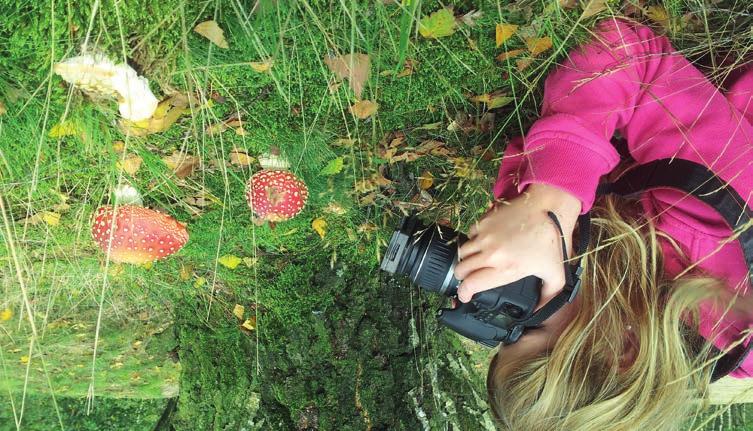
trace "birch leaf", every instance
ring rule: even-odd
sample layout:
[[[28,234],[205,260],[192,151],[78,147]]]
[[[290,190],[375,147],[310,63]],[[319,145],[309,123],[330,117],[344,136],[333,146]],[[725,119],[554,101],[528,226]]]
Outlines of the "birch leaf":
[[[456,22],[453,14],[449,9],[443,8],[429,15],[422,18],[419,23],[419,32],[423,37],[435,39],[452,35],[456,30]]]
[[[224,32],[214,20],[211,20],[200,23],[194,27],[194,31],[204,37],[217,46],[221,48],[225,49],[229,48],[228,44],[224,36]]]
[[[365,119],[370,117],[377,112],[379,105],[375,102],[368,100],[357,101],[354,105],[353,104],[350,108],[351,113],[360,119]]]
[[[495,36],[496,42],[496,46],[498,47],[500,46],[514,35],[518,28],[518,25],[512,24],[496,24],[496,32]]]
[[[242,261],[242,259],[234,255],[224,255],[218,259],[218,263],[219,263],[227,268],[231,269],[235,269]]]
[[[312,227],[319,235],[321,239],[325,239],[324,238],[326,234],[326,228],[327,224],[325,220],[321,217],[316,219],[312,222]]]
[[[325,56],[324,61],[328,68],[340,79],[347,79],[357,99],[361,98],[364,86],[370,75],[370,59],[368,54],[349,54],[338,56]]]
[[[544,52],[552,47],[552,41],[550,37],[543,37],[539,38],[530,38],[525,40],[527,46],[532,55],[536,56]]]
[[[243,320],[244,316],[245,308],[244,306],[239,304],[235,304],[233,309],[232,312],[235,317],[240,320]]]

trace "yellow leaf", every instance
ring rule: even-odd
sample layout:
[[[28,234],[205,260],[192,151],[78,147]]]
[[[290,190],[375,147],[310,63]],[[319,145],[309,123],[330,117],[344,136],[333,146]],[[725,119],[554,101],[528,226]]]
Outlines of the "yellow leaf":
[[[325,220],[321,217],[316,219],[312,222],[312,227],[320,236],[323,240],[326,234],[326,228],[327,224]]]
[[[224,255],[218,259],[218,263],[222,264],[224,266],[230,269],[235,269],[242,261],[242,259],[234,255]]]
[[[112,143],[112,149],[117,153],[121,153],[124,151],[125,147],[125,143],[121,140],[117,140]]]
[[[254,158],[248,155],[248,153],[244,150],[236,148],[233,148],[229,154],[231,164],[239,166],[247,166],[254,162]]]
[[[204,277],[199,277],[195,280],[194,284],[194,288],[199,288],[206,284],[206,278]]]
[[[443,8],[429,15],[422,18],[419,23],[419,33],[426,38],[439,38],[452,35],[456,29],[456,22],[453,14],[449,9]]]
[[[224,32],[214,20],[210,20],[199,24],[194,27],[194,31],[199,34],[203,36],[220,48],[226,49],[229,48],[228,44],[224,36]]]
[[[23,364],[28,364],[29,360],[29,357],[25,355],[20,357],[20,362]]]
[[[590,0],[585,6],[583,12],[581,16],[581,20],[589,18],[598,14],[603,11],[607,8],[606,0]]]
[[[1,101],[0,102],[0,116],[4,115],[7,113],[7,109],[5,104]]]
[[[273,61],[271,60],[265,60],[267,61],[257,62],[251,62],[249,63],[251,68],[255,71],[259,73],[262,73],[267,72],[271,69],[273,65]]]
[[[423,190],[427,190],[433,185],[434,179],[433,174],[429,171],[424,171],[421,175],[418,180],[418,184],[419,188]]]
[[[530,38],[525,40],[527,46],[532,55],[535,56],[551,48],[552,46],[552,41],[550,37],[543,37],[539,38]]]
[[[131,155],[122,160],[119,160],[116,164],[117,168],[131,175],[133,175],[139,170],[143,160],[140,156],[136,155]]]
[[[375,102],[368,100],[364,100],[360,101],[357,101],[354,105],[350,107],[350,111],[359,119],[365,119],[371,116],[377,112],[379,105]]]
[[[256,325],[256,317],[252,316],[250,318],[245,320],[241,326],[243,328],[247,330],[252,331],[255,329]]]
[[[163,157],[162,160],[168,168],[172,170],[178,178],[185,178],[191,175],[198,166],[200,162],[199,158],[195,156],[178,151],[175,151],[172,155]]]
[[[51,138],[59,138],[67,136],[74,136],[79,135],[81,131],[77,125],[70,121],[66,120],[66,121],[59,123],[55,124],[51,129],[47,135]]]
[[[46,211],[42,213],[41,217],[43,221],[47,224],[51,226],[58,226],[59,224],[61,215],[57,213],[48,211]]]
[[[242,260],[245,266],[247,267],[251,267],[257,264],[258,262],[258,258],[256,257],[253,258],[249,257],[244,257]]]
[[[507,105],[515,99],[512,97],[508,96],[504,93],[498,91],[493,93],[488,93],[471,97],[470,101],[479,102],[486,104],[488,109],[493,109],[501,107]]]
[[[141,265],[144,269],[148,270],[152,268],[153,266],[153,262],[151,261],[147,262],[146,262]]]
[[[0,312],[0,321],[6,321],[10,320],[13,316],[13,311],[9,308],[7,308]]]
[[[512,24],[496,24],[496,46],[499,47],[511,37],[514,35],[518,28],[518,25]]]
[[[244,317],[245,307],[239,304],[235,304],[233,309],[232,312],[235,317],[240,320],[243,320]]]

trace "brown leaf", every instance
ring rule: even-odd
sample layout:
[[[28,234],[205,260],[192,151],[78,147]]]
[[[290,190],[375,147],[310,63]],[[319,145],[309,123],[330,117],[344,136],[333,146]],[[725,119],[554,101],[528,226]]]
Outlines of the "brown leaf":
[[[572,9],[578,6],[578,0],[559,0],[559,4],[562,8],[567,9]]]
[[[348,79],[349,84],[357,99],[361,99],[361,97],[365,83],[368,80],[370,72],[370,57],[366,54],[347,54],[339,56],[326,56],[323,61],[333,73],[340,79]]]
[[[417,63],[415,60],[410,59],[406,59],[405,62],[404,69],[400,72],[396,74],[396,78],[400,78],[408,76],[413,74]]]
[[[477,95],[470,98],[471,101],[483,103],[487,106],[488,109],[493,109],[505,106],[514,100],[514,98],[509,96],[505,93],[501,91],[496,91],[492,93],[486,93],[481,95]]]
[[[350,112],[358,118],[360,119],[364,119],[368,118],[377,112],[379,105],[375,102],[368,100],[360,100],[350,107]]]
[[[179,178],[185,178],[191,175],[198,166],[201,160],[198,157],[177,151],[175,151],[172,155],[163,157],[162,160],[175,174]]]
[[[195,26],[194,29],[195,32],[203,36],[217,46],[221,48],[225,49],[229,48],[228,44],[224,36],[224,32],[214,20],[210,20],[201,23]]]
[[[500,54],[495,58],[500,61],[504,61],[508,59],[516,57],[524,53],[526,49],[513,49],[515,50],[506,51]]]
[[[669,15],[667,11],[663,6],[658,5],[649,6],[646,10],[646,16],[652,21],[660,25],[663,29],[668,29],[670,20]]]
[[[5,103],[4,105],[3,101],[0,101],[0,116],[4,115],[7,113],[7,109]]]
[[[533,63],[534,59],[530,58],[524,58],[520,59],[516,59],[516,68],[518,71],[522,71],[526,69]]]

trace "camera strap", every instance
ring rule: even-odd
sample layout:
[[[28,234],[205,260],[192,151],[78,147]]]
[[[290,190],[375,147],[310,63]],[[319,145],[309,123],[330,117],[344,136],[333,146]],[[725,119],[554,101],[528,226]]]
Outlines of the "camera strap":
[[[681,159],[662,159],[636,166],[620,176],[616,182],[603,184],[599,187],[598,194],[614,193],[623,196],[634,195],[651,189],[662,188],[678,189],[700,200],[716,210],[731,228],[742,248],[748,269],[748,277],[753,286],[753,211],[735,190],[710,170],[699,164]],[[740,344],[727,352],[715,363],[711,381],[713,382],[726,375],[740,366],[753,347],[753,341],[749,341],[747,346]]]
[[[564,263],[565,285],[561,291],[553,298],[527,319],[519,321],[518,324],[527,327],[536,327],[552,315],[563,306],[573,301],[577,295],[580,289],[582,268],[581,262],[582,256],[586,251],[590,240],[590,213],[580,215],[578,219],[579,235],[579,244],[576,253],[577,259],[574,264],[568,264],[566,243],[561,225],[556,215],[550,211],[547,214],[553,222],[560,234]]]

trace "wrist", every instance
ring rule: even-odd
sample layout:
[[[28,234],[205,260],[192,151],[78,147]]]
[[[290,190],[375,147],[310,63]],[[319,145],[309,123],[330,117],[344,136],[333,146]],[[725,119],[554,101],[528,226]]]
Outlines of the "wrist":
[[[525,192],[540,209],[547,211],[553,211],[565,228],[565,226],[573,228],[577,219],[581,212],[581,201],[575,196],[557,187],[542,183],[532,183],[526,188]]]

